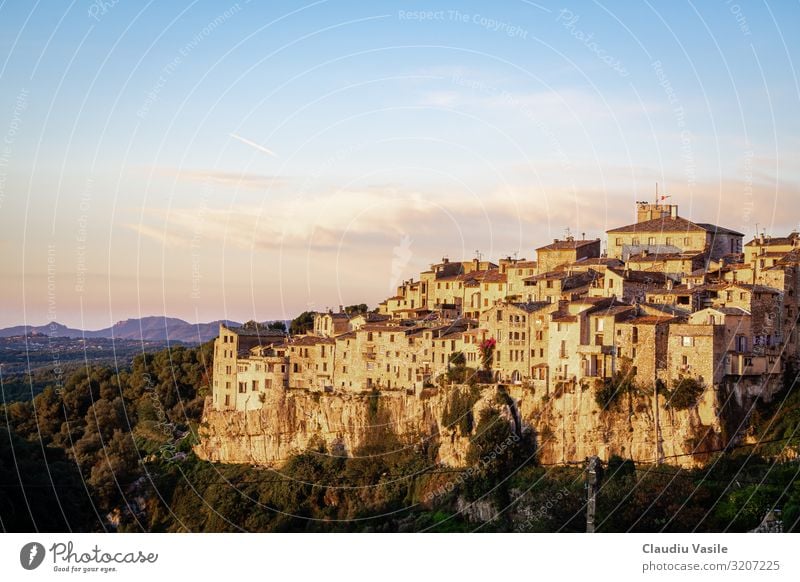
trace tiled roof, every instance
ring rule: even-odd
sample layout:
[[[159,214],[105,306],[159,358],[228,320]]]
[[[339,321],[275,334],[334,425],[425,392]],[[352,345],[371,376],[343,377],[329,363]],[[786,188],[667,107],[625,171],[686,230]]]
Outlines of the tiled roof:
[[[696,232],[703,231],[715,234],[729,234],[737,236],[745,236],[733,230],[706,223],[695,223],[684,218],[680,217],[670,217],[668,216],[641,222],[609,230],[608,233],[626,233],[649,232]]]
[[[557,240],[550,244],[536,249],[538,251],[536,252],[554,250],[573,250],[585,246],[599,243],[600,239],[583,239],[579,240],[575,239],[571,240]]]
[[[800,236],[798,233],[792,233],[785,237],[765,237],[763,242],[758,238],[753,239],[744,245],[749,247],[772,246],[783,246],[792,245]]]
[[[512,303],[513,306],[523,310],[529,313],[537,311],[552,305],[551,303],[545,302],[528,302],[526,303]]]
[[[317,336],[305,335],[303,336],[295,336],[289,340],[288,346],[308,346],[320,344],[332,344],[336,341],[332,338],[323,337]]]
[[[613,273],[621,277],[626,281],[656,285],[663,285],[666,281],[667,277],[664,273],[658,272],[615,269],[608,269]]]

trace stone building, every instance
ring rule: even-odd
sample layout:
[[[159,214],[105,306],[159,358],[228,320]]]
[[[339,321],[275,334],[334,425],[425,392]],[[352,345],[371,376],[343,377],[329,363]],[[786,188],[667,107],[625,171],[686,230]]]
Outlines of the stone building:
[[[587,259],[600,258],[601,243],[600,239],[576,239],[569,235],[565,240],[554,239],[553,243],[536,249],[538,274],[556,271],[559,267]]]
[[[711,260],[716,260],[728,254],[742,252],[742,243],[744,235],[733,230],[706,223],[695,223],[679,216],[677,205],[668,205],[669,215],[660,210],[654,218],[642,220],[655,214],[656,211],[644,210],[640,203],[637,207],[638,221],[634,224],[616,228],[607,231],[608,238],[607,249],[608,256],[628,261],[631,255],[639,255],[644,252],[655,253],[706,253]]]

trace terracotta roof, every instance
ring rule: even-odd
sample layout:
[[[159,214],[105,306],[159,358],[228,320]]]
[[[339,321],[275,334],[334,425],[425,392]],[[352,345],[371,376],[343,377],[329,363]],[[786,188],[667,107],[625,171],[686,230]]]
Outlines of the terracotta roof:
[[[577,321],[577,316],[567,314],[562,312],[558,312],[553,314],[551,320],[554,322],[571,323]]]
[[[649,232],[697,232],[701,231],[710,232],[716,234],[730,234],[738,236],[745,236],[733,230],[706,223],[695,223],[684,218],[680,217],[662,217],[609,230],[608,233],[626,233]]]
[[[289,341],[288,346],[307,346],[321,344],[332,344],[336,342],[333,338],[305,335],[303,336],[295,336]]]
[[[573,250],[585,246],[599,243],[601,239],[583,239],[579,240],[575,239],[571,240],[557,240],[550,244],[536,249],[538,251],[536,252],[554,250]]]
[[[744,234],[737,231],[716,225],[711,224],[707,223],[696,223],[701,227],[708,232],[715,234],[724,234],[744,237]]]
[[[529,313],[534,313],[532,312],[538,311],[552,305],[551,303],[545,302],[527,302],[525,303],[511,303],[513,306],[523,310]]]
[[[664,273],[651,271],[645,271],[614,269],[610,269],[608,270],[627,281],[655,285],[662,285],[666,283],[667,277]]]
[[[624,323],[638,325],[655,325],[676,320],[677,318],[672,316],[640,315],[624,322]]]
[[[593,257],[591,258],[582,258],[569,264],[565,267],[562,266],[561,269],[572,267],[580,267],[589,265],[600,266],[623,265],[624,263],[620,260],[615,258],[601,257]]]
[[[706,254],[702,251],[694,252],[691,251],[687,252],[656,252],[640,253],[629,255],[628,262],[664,261],[673,260],[687,260],[702,257]]]
[[[798,233],[792,233],[784,237],[766,237],[762,243],[759,238],[755,238],[744,245],[749,247],[754,246],[758,247],[763,246],[781,246],[792,245],[800,236]]]
[[[464,281],[468,283],[483,282],[496,282],[498,283],[507,281],[507,275],[499,271],[499,269],[490,269],[488,270],[474,271],[456,276],[459,281]]]

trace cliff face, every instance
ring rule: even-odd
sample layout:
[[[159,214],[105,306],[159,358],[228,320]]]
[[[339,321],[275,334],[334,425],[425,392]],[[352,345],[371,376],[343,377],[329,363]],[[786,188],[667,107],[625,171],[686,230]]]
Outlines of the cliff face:
[[[745,389],[719,394],[707,389],[695,407],[681,411],[665,408],[663,396],[656,408],[653,394],[621,397],[612,411],[601,411],[595,400],[592,389],[576,386],[545,397],[521,386],[505,386],[513,404],[501,404],[505,399],[497,399],[498,386],[484,386],[472,410],[476,426],[482,410],[488,407],[498,408],[510,422],[517,420],[534,431],[542,463],[559,463],[583,460],[586,456],[597,455],[606,460],[614,454],[643,463],[653,462],[658,456],[673,464],[692,466],[708,460],[706,453],[722,448],[736,432],[729,427],[738,425],[754,396]],[[463,437],[457,427],[444,425],[443,417],[455,391],[469,388],[446,387],[427,398],[397,392],[384,392],[379,396],[336,394],[315,394],[298,391],[280,392],[268,397],[261,410],[229,412],[214,411],[207,400],[196,453],[203,459],[220,462],[277,465],[321,439],[334,454],[351,454],[382,430],[391,430],[402,442],[411,443],[427,438],[438,439],[440,462],[450,466],[465,466],[471,434]]]
[[[442,426],[441,421],[447,401],[447,394],[442,390],[437,394],[425,399],[402,392],[386,392],[377,397],[366,395],[313,394],[300,391],[283,392],[267,399],[262,410],[227,412],[214,411],[207,400],[201,428],[201,442],[195,450],[202,459],[230,463],[245,463],[271,465],[281,464],[292,455],[302,451],[318,439],[324,440],[328,450],[341,454],[351,454],[372,436],[388,429],[405,442],[411,443],[426,438],[439,439],[441,461],[449,465],[463,467],[469,439],[458,435],[457,430]],[[485,398],[474,407],[476,412],[486,405]]]

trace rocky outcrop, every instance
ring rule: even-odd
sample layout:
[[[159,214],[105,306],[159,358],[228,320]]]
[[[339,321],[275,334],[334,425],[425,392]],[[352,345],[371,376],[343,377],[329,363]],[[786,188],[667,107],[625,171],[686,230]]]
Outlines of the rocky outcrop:
[[[261,410],[227,412],[215,411],[207,401],[196,452],[201,458],[217,462],[277,465],[321,440],[333,454],[348,455],[389,429],[404,443],[412,444],[425,438],[438,441],[440,462],[450,466],[465,466],[471,435],[462,436],[458,423],[443,424],[443,416],[455,390],[469,390],[465,387],[447,387],[432,390],[424,396],[409,394],[403,391],[368,394],[324,394],[290,390],[268,395]],[[705,462],[711,453],[724,447],[729,439],[735,436],[726,425],[726,414],[731,415],[753,401],[750,393],[718,394],[708,388],[695,407],[680,411],[666,407],[662,397],[656,407],[653,394],[624,395],[611,411],[603,411],[596,403],[592,389],[575,385],[549,395],[537,394],[525,386],[482,386],[472,412],[476,425],[482,409],[495,406],[516,429],[529,428],[535,432],[541,463],[554,464],[579,461],[592,454],[606,460],[614,454],[646,464],[660,458],[672,464],[691,466]],[[509,397],[497,398],[498,390],[506,392]]]

